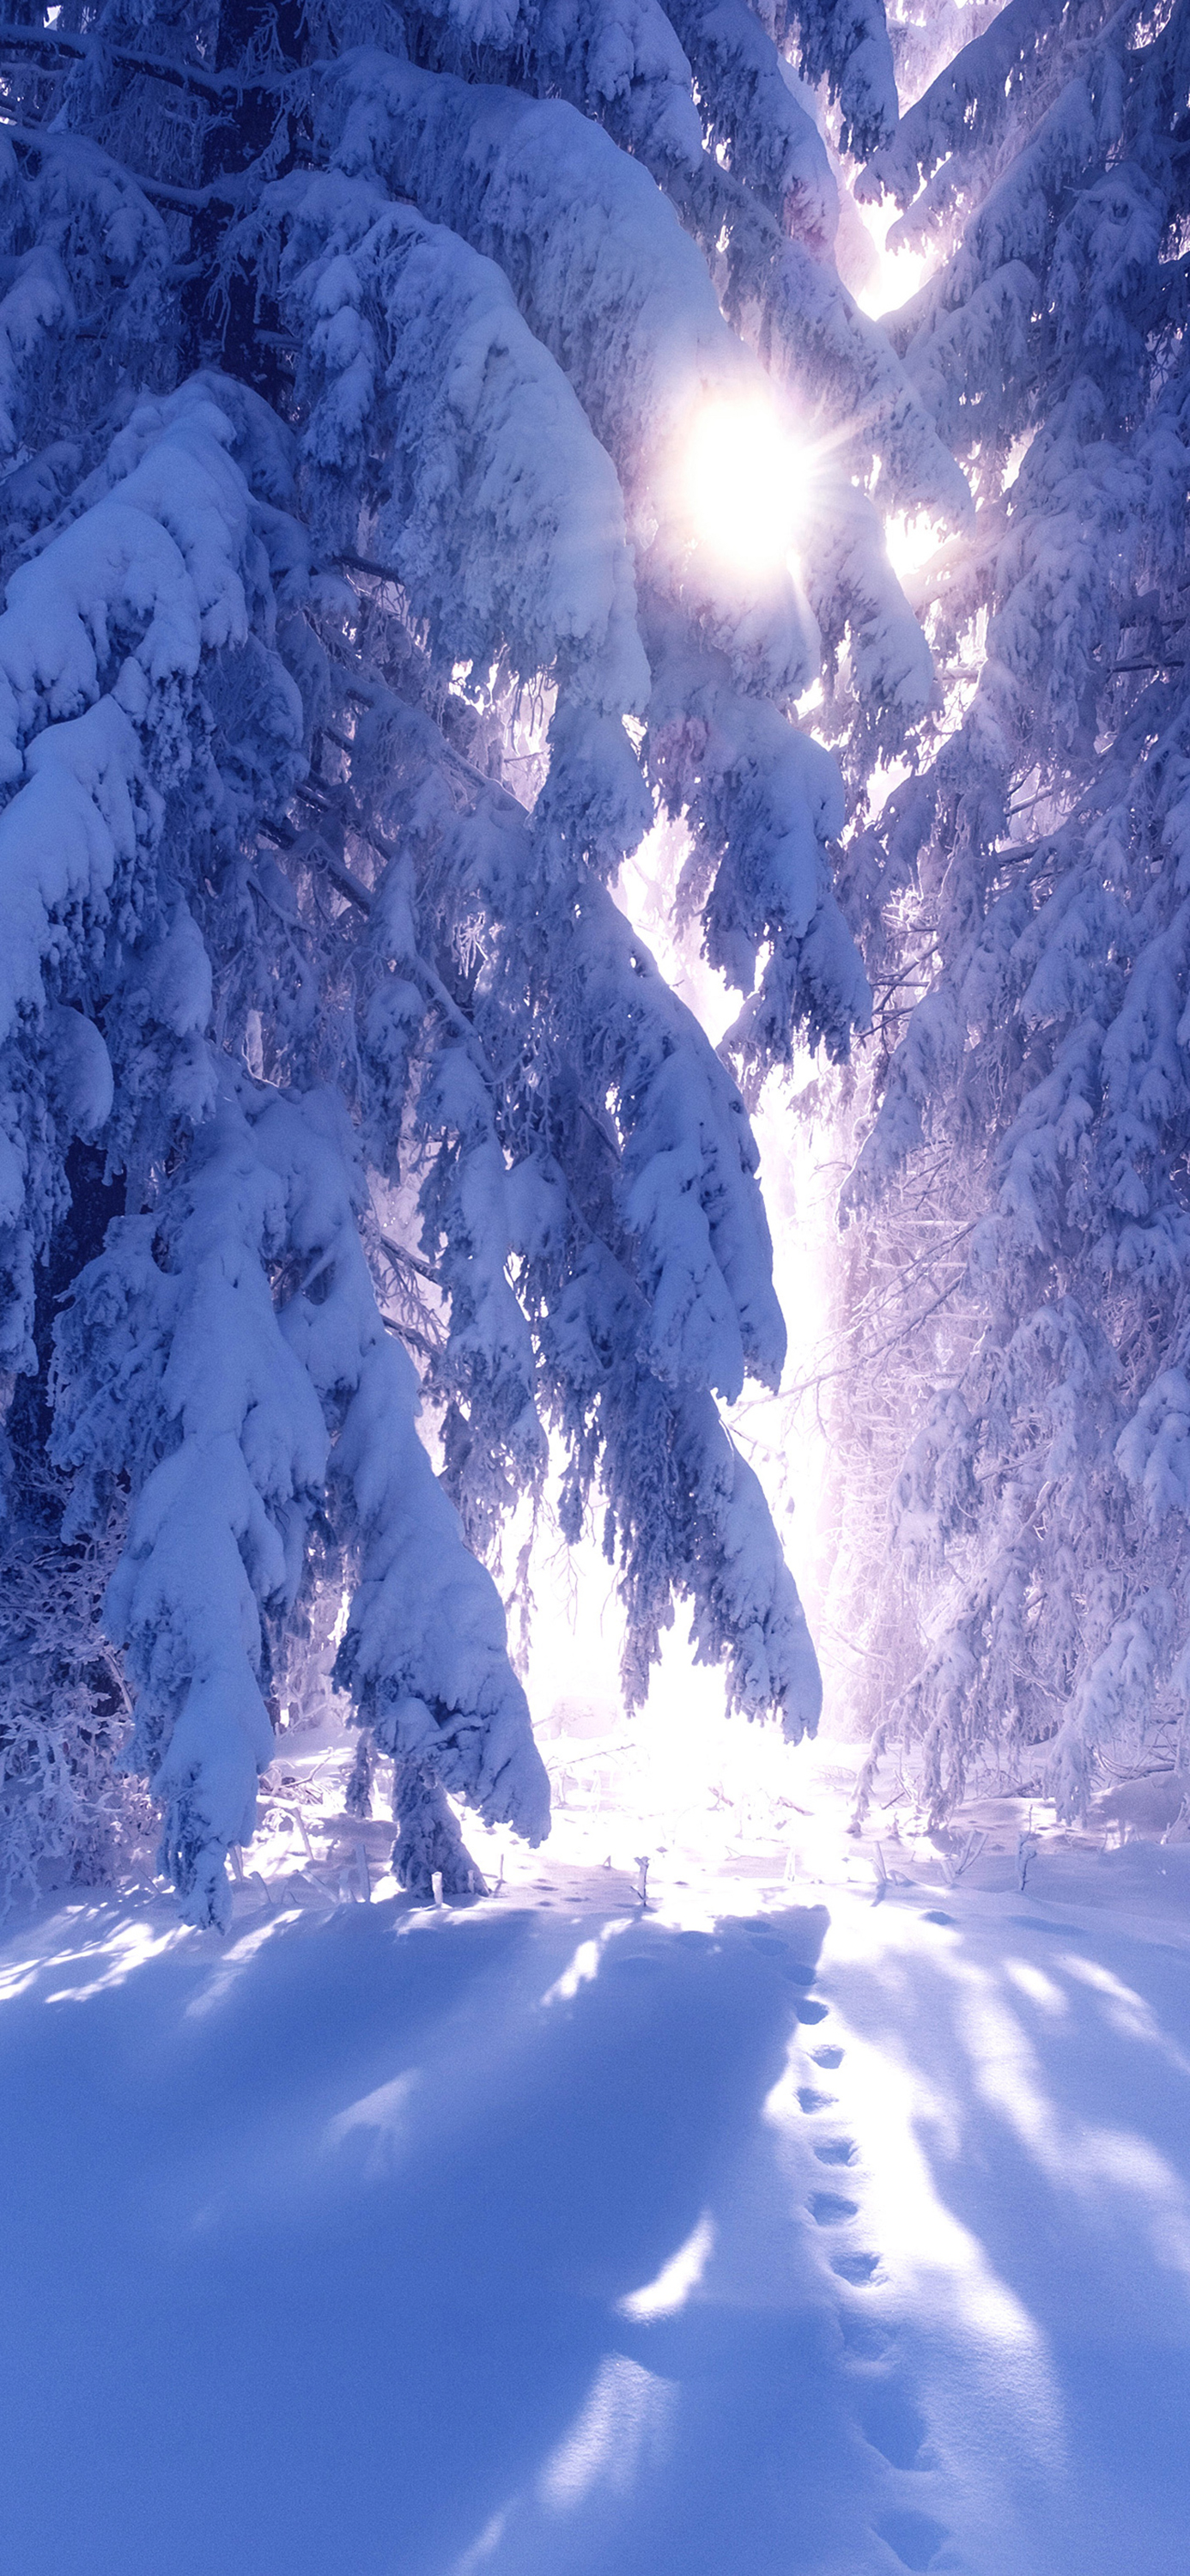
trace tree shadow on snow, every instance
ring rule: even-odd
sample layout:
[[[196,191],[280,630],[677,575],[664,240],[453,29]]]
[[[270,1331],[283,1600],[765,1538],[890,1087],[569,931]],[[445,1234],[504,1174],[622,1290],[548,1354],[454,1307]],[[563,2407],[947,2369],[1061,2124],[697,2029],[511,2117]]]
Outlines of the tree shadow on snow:
[[[262,1923],[223,1952],[184,1937],[149,1955],[127,1925],[32,1981],[0,2014],[9,2196],[8,2528],[22,2576],[205,2576],[217,2565],[251,2576],[596,2576],[785,2576],[840,2565],[840,2462],[859,2497],[868,2452],[831,2373],[842,2346],[833,2275],[765,2104],[823,2009],[810,1994],[826,1913],[791,1908],[773,1924],[723,1924],[711,1935],[513,1910],[417,1918],[396,1906],[347,1909],[327,1925]],[[873,2569],[914,2563],[874,2539]]]
[[[831,2119],[854,2137],[869,2231],[880,2238],[901,2360],[934,2451],[968,2469],[968,2525],[956,2566],[1037,2570],[1039,2576],[1173,2576],[1183,2566],[1190,2479],[1184,2424],[1190,2392],[1190,1992],[1186,1951],[1105,1914],[1068,1921],[1027,1902],[968,1906],[960,1895],[945,1912],[885,1906],[879,1939],[832,1942],[823,1982],[843,2049]]]

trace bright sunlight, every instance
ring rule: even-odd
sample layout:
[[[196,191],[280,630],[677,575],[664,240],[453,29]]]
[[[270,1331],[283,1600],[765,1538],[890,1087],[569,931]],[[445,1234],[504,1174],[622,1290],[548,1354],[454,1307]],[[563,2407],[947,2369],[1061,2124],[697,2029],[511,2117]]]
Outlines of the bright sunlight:
[[[784,563],[790,551],[806,494],[810,456],[767,401],[751,398],[711,402],[699,413],[685,458],[685,498],[698,536],[711,550],[743,572],[760,573]]]

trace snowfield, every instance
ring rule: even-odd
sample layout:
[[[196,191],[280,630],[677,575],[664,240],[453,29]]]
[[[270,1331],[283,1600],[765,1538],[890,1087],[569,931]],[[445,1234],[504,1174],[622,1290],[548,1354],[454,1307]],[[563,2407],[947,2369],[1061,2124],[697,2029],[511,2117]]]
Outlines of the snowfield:
[[[980,1850],[848,1839],[841,1769],[789,1770],[815,1810],[760,1833],[746,1806],[653,1817],[646,1912],[615,1748],[577,1738],[546,1748],[564,1799],[554,1841],[536,1856],[497,1836],[473,1838],[501,1892],[467,1908],[416,1909],[375,1872],[388,1830],[334,1819],[336,1755],[307,1755],[241,1888],[230,1939],[179,1928],[173,1900],[146,1887],[121,1900],[53,1903],[10,1931],[3,1953],[3,2568],[24,2576],[878,2576],[925,2569],[988,2576],[1183,2576],[1190,2486],[1190,1844],[1040,1833],[1022,1894],[1013,1814],[986,1810]],[[603,1783],[578,1791],[585,1758]]]

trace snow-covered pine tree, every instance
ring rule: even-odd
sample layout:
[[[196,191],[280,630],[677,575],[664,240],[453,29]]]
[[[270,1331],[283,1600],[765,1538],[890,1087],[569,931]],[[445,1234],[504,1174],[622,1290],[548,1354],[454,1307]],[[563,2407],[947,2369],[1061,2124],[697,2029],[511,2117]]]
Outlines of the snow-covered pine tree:
[[[859,1296],[877,1268],[899,1284],[885,1307],[884,1364],[916,1418],[893,1491],[894,1573],[880,1590],[871,1633],[878,1739],[917,1746],[927,1800],[942,1815],[979,1770],[1051,1787],[1064,1813],[1079,1813],[1103,1765],[1186,1760],[1190,1690],[1190,1370],[1190,864],[1187,495],[1190,479],[1190,389],[1185,336],[1190,205],[1190,9],[1011,3],[928,86],[859,183],[904,209],[888,240],[932,253],[930,280],[887,326],[921,400],[969,473],[979,504],[973,537],[940,548],[920,576],[919,599],[947,685],[947,711],[930,750],[853,847],[850,909],[863,934],[886,1036],[880,1103],[847,1196],[866,1248],[851,1264]],[[916,1601],[916,1635],[895,1598],[904,1582]]]
[[[613,900],[614,873],[661,808],[685,817],[690,856],[673,899],[742,997],[727,1054],[752,1082],[803,1033],[842,1055],[869,996],[830,878],[845,805],[836,763],[793,716],[826,648],[835,732],[895,752],[931,694],[929,656],[884,555],[881,509],[963,514],[967,491],[899,361],[833,271],[834,185],[803,80],[826,83],[859,150],[892,137],[896,100],[878,0],[755,16],[743,1],[479,2],[64,0],[1,28],[5,613],[0,619],[4,1366],[51,1389],[67,1552],[124,1533],[105,1615],[137,1704],[133,1753],[165,1809],[165,1850],[192,1919],[223,1919],[226,1849],[248,1836],[277,1693],[346,1587],[351,1606],[335,1669],[370,1745],[394,1757],[401,1875],[475,1883],[445,1793],[539,1837],[547,1792],[484,1552],[561,1444],[568,1532],[599,1494],[628,1614],[627,1692],[637,1698],[676,1597],[743,1709],[777,1711],[794,1737],[817,1716],[816,1661],[760,1488],[724,1431],[714,1400],[779,1375],[784,1341],[744,1099]],[[801,589],[777,559],[744,573],[692,518],[689,442],[708,415],[797,430],[819,460],[797,527]],[[25,1510],[34,1412],[15,1409],[9,1510]],[[422,1395],[442,1419],[440,1483],[415,1429]],[[92,1156],[89,1243],[72,1174]]]

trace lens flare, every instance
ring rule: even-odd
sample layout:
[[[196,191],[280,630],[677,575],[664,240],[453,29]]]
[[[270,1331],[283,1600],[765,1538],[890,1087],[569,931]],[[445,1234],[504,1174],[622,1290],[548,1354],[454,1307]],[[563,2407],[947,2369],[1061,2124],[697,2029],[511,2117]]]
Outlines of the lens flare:
[[[745,573],[760,574],[783,565],[792,547],[809,471],[809,459],[769,405],[760,399],[709,402],[696,419],[685,458],[685,499],[695,531],[704,545],[728,564]]]

